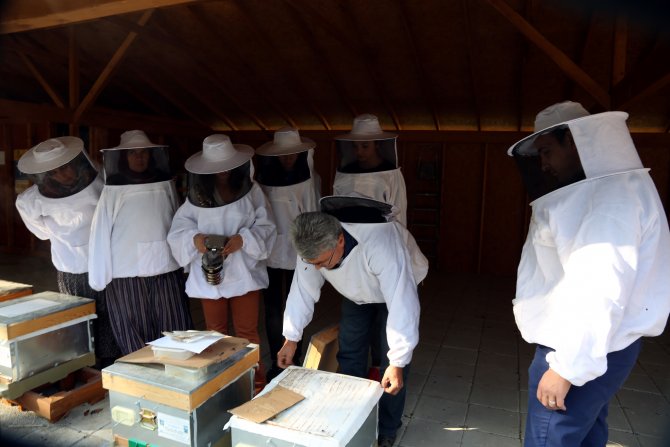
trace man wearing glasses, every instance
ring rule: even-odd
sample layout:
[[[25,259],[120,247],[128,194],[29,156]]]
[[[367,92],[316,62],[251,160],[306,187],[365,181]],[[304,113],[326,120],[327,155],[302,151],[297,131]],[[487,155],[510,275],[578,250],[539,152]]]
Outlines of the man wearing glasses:
[[[397,222],[388,222],[380,210],[362,207],[356,210],[349,207],[347,214],[367,223],[346,223],[342,213],[336,216],[323,212],[303,213],[296,218],[291,229],[291,238],[298,254],[297,264],[285,311],[283,334],[286,340],[278,355],[278,365],[284,369],[290,364],[304,329],[311,320],[315,304],[319,299],[321,288],[327,279],[344,298],[339,329],[339,349],[337,357],[340,373],[366,378],[368,370],[368,352],[372,323],[381,316],[385,332],[382,337],[382,352],[388,352],[380,369],[384,372],[381,384],[385,391],[380,401],[379,416],[379,446],[392,446],[399,428],[405,399],[405,384],[413,351],[419,340],[418,328],[420,309],[416,286],[427,274],[427,263],[409,232]],[[324,198],[321,205],[324,210],[324,200],[338,198]]]

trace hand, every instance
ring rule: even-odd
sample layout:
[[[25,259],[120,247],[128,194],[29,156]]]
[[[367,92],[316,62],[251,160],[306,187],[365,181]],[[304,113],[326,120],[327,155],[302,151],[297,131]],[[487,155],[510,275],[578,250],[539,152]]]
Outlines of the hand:
[[[223,252],[224,255],[228,255],[233,253],[241,249],[243,245],[243,241],[242,237],[238,234],[237,234],[230,237],[224,247]]]
[[[563,378],[557,373],[551,369],[548,369],[543,375],[538,385],[536,397],[543,406],[550,410],[566,410],[565,403],[565,398],[571,386],[570,382]]]
[[[293,364],[293,358],[295,354],[297,347],[297,342],[288,340],[285,340],[284,344],[277,354],[277,362],[279,367],[283,369]]]
[[[395,395],[403,388],[403,368],[391,365],[389,365],[386,369],[383,377],[381,381],[381,385],[385,392],[390,394]]]
[[[206,252],[206,248],[205,243],[206,235],[199,233],[193,237],[193,241],[194,245],[199,253],[204,253]]]

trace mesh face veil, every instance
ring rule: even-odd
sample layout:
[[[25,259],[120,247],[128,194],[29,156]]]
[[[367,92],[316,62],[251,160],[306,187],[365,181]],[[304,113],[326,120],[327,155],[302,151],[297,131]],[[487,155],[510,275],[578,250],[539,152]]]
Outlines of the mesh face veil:
[[[38,189],[43,196],[51,198],[62,198],[71,196],[83,190],[95,180],[97,172],[84,152],[81,152],[72,160],[56,168],[43,173],[27,174],[27,176],[32,182],[38,186]]]
[[[149,147],[147,148],[103,150],[105,180],[105,184],[110,185],[123,185],[142,184],[160,182],[172,179],[169,163],[168,147]]]
[[[240,166],[231,170],[212,174],[199,174],[188,172],[188,201],[195,206],[205,208],[212,208],[226,205],[234,202],[238,200],[248,193],[252,186],[250,174],[250,160]]]

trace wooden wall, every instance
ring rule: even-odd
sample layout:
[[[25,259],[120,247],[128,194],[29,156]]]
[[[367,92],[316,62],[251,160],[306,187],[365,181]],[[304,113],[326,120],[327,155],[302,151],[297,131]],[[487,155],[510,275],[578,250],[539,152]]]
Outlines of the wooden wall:
[[[399,140],[399,156],[408,191],[408,225],[435,270],[453,272],[510,275],[515,274],[530,212],[522,183],[512,159],[506,155],[507,148],[526,134],[515,132],[413,132],[401,132]],[[15,209],[13,149],[28,149],[48,137],[62,135],[62,126],[42,122],[25,124],[4,124],[0,126],[0,151],[4,152],[4,164],[0,166],[0,252],[24,252],[48,254],[48,244],[37,240],[25,229]],[[666,134],[633,134],[644,165],[649,167],[666,210],[670,201],[670,136]],[[339,132],[300,132],[316,141],[315,166],[322,179],[323,195],[331,194],[336,162],[333,138]],[[205,133],[201,137],[149,133],[152,141],[170,145],[172,167],[183,172],[183,162],[192,154],[200,150]],[[100,160],[99,149],[117,145],[123,130],[92,127],[82,129],[92,158]],[[272,132],[238,132],[229,134],[233,142],[247,144],[256,147],[272,138]]]

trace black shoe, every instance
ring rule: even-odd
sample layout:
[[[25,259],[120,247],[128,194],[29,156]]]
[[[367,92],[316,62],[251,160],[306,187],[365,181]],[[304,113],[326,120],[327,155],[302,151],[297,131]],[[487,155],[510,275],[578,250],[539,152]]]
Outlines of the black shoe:
[[[395,436],[391,437],[387,436],[380,436],[378,439],[378,447],[393,447],[394,443],[395,443],[396,437]]]

